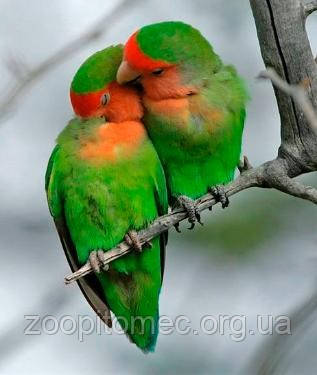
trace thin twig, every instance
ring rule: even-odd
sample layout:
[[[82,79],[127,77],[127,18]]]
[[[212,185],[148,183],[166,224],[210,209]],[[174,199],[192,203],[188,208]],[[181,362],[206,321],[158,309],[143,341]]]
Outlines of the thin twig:
[[[268,68],[267,70],[260,73],[258,78],[265,79],[270,79],[275,86],[293,98],[295,102],[296,102],[303,112],[311,127],[314,131],[317,136],[317,116],[313,106],[308,98],[307,93],[303,86],[299,85],[290,85],[285,81],[276,73],[274,69]]]
[[[24,74],[19,75],[16,70],[20,70],[18,60],[12,64],[12,58],[11,61],[11,67],[13,67],[17,74],[15,74],[16,82],[13,86],[6,91],[6,95],[4,100],[0,102],[0,120],[3,120],[13,106],[20,95],[20,93],[30,87],[32,84],[46,73],[60,64],[84,48],[85,46],[98,39],[113,27],[114,23],[120,19],[140,0],[123,0],[119,5],[114,8],[111,12],[106,14],[97,21],[93,26],[78,37],[64,46],[34,68],[30,69]]]

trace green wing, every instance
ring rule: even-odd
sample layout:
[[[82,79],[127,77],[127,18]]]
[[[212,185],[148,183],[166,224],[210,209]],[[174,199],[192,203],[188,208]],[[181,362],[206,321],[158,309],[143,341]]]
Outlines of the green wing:
[[[168,198],[166,186],[166,181],[164,171],[161,165],[160,161],[158,161],[158,169],[156,177],[155,195],[155,199],[158,211],[158,215],[160,216],[164,215],[168,213]],[[166,252],[166,248],[168,240],[168,230],[160,235],[160,239],[161,271],[161,283],[163,280],[165,266]]]
[[[49,208],[52,215],[67,259],[71,269],[74,272],[80,268],[75,247],[70,235],[66,222],[63,210],[63,200],[59,190],[59,179],[58,168],[59,146],[57,145],[54,149],[49,160],[45,177],[45,186]],[[102,321],[103,320],[110,328],[112,324],[110,312],[106,299],[99,283],[95,275],[88,275],[77,281],[78,284],[87,301],[95,311]]]

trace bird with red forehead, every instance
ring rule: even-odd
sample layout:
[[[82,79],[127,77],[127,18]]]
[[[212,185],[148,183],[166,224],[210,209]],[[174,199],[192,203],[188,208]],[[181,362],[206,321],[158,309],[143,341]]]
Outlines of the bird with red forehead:
[[[159,298],[163,274],[165,254],[166,234],[153,239],[144,253],[136,231],[148,226],[157,216],[167,213],[167,194],[164,173],[158,157],[141,121],[143,110],[139,96],[134,88],[121,86],[115,81],[117,70],[122,60],[123,46],[114,46],[98,52],[86,60],[78,70],[72,82],[70,95],[72,104],[77,117],[69,123],[57,138],[57,144],[51,156],[46,173],[46,189],[49,208],[52,215],[68,260],[74,271],[88,261],[95,272],[93,275],[80,279],[79,284],[87,300],[104,322],[111,327],[111,310],[132,342],[145,352],[154,350],[158,332]],[[137,251],[115,260],[105,270],[103,266],[104,253],[117,246],[123,239]]]
[[[117,46],[106,50],[100,51],[91,56],[80,68],[72,81],[70,93],[71,102],[75,113],[82,118],[92,118],[105,117],[108,121],[117,123],[127,121],[140,121],[143,115],[143,111],[137,91],[131,87],[122,87],[114,80],[109,82],[109,76],[112,76],[114,67],[121,61],[122,51],[121,47]],[[112,50],[111,55],[114,61],[113,66],[105,63]]]
[[[144,120],[145,125],[162,163],[166,176],[170,205],[180,204],[188,211],[191,229],[200,218],[195,206],[193,200],[210,191],[222,204],[223,208],[230,203],[224,193],[223,185],[232,180],[240,157],[242,137],[246,111],[245,107],[248,96],[243,82],[232,65],[224,65],[209,43],[198,30],[187,24],[180,22],[162,22],[143,27],[129,37],[124,49],[124,57],[117,74],[117,81],[122,84],[138,80],[144,88],[143,103],[146,110]]]

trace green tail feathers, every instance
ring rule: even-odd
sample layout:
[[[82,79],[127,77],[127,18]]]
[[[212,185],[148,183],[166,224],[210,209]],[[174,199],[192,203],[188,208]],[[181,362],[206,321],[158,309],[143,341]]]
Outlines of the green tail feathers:
[[[154,351],[158,333],[158,316],[159,318],[158,304],[160,289],[160,283],[153,279],[153,275],[143,271],[137,271],[127,274],[113,270],[111,270],[105,274],[97,275],[105,292],[108,303],[110,308],[115,315],[122,328],[132,342],[136,344],[142,351],[147,352]]]

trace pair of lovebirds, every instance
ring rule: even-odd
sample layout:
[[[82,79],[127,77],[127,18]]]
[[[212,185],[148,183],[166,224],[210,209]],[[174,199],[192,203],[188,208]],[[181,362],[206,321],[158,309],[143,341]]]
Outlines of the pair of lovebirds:
[[[50,158],[46,175],[46,188],[49,207],[70,265],[74,271],[89,260],[95,273],[80,280],[79,285],[87,300],[106,324],[111,327],[111,310],[132,342],[145,352],[153,351],[157,340],[159,311],[158,304],[164,268],[167,233],[155,238],[143,252],[135,231],[146,227],[157,217],[167,213],[168,206],[182,205],[188,212],[192,226],[200,219],[192,200],[204,194],[210,189],[225,207],[228,203],[219,185],[229,183],[239,162],[247,96],[244,85],[233,67],[224,65],[209,43],[198,30],[181,22],[162,22],[141,28],[129,38],[125,46],[112,46],[94,54],[83,63],[72,81],[70,95],[73,108],[76,115],[57,138],[57,144]],[[104,252],[114,247],[124,239],[137,250],[112,262],[107,270],[102,269],[100,261]],[[141,94],[133,83],[137,81],[144,88]]]

